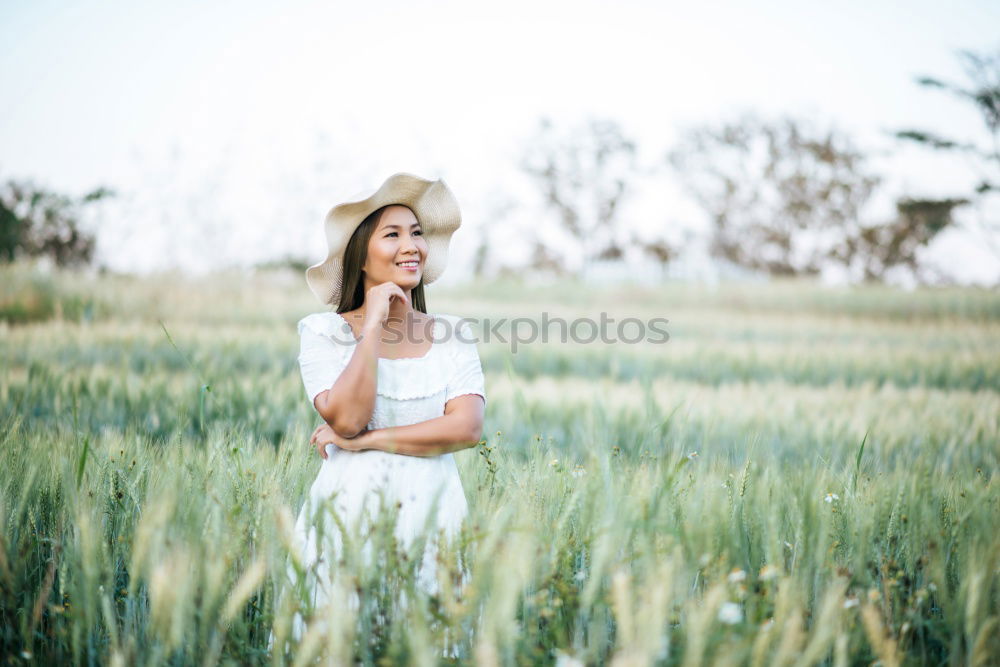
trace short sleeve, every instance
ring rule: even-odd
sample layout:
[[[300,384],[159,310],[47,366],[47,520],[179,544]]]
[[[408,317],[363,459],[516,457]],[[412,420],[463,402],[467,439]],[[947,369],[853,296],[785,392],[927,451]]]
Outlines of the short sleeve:
[[[338,343],[326,333],[324,326],[317,326],[317,322],[306,317],[299,321],[298,330],[300,337],[300,349],[298,360],[301,376],[307,398],[312,406],[316,396],[326,390],[330,389],[346,365],[346,347]]]
[[[468,322],[464,320],[459,320],[454,335],[452,352],[454,363],[454,369],[447,385],[445,402],[464,394],[479,394],[486,403],[485,382],[475,336]]]

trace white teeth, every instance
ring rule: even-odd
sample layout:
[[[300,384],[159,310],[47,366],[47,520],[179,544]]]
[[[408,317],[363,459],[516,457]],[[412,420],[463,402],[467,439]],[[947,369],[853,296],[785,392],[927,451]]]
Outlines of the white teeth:
[[[416,261],[406,261],[408,262],[404,262],[398,263],[399,266],[416,267],[419,263]]]

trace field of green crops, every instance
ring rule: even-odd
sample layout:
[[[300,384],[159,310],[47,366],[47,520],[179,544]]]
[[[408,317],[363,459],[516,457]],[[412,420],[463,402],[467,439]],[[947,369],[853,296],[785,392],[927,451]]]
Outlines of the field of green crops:
[[[1000,632],[1000,294],[993,289],[826,288],[797,283],[605,288],[575,284],[521,285],[509,282],[427,290],[428,311],[486,318],[666,317],[670,340],[664,344],[544,343],[479,342],[489,400],[481,445],[456,454],[471,512],[459,540],[442,554],[441,577],[455,575],[458,552],[470,565],[471,581],[401,607],[399,591],[413,590],[413,562],[392,540],[386,524],[369,536],[379,557],[370,565],[348,553],[339,585],[360,595],[361,611],[303,606],[284,580],[291,525],[321,462],[307,438],[319,421],[304,395],[297,365],[297,319],[321,309],[298,274],[275,273],[207,278],[44,275],[21,267],[0,269],[0,649],[3,664],[313,664],[401,664],[820,665],[997,664]],[[295,611],[328,621],[282,651],[268,652],[269,633],[286,640]]]

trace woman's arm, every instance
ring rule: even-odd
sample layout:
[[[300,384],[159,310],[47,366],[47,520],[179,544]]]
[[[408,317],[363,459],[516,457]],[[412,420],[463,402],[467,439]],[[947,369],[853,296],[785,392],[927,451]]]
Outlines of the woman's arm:
[[[360,341],[354,346],[352,357],[331,388],[318,394],[314,400],[315,409],[327,424],[338,434],[348,438],[356,436],[366,427],[370,420],[374,409],[377,384],[377,369],[380,341],[379,331],[374,324],[363,327]]]
[[[310,442],[316,445],[322,455],[326,444],[334,444],[340,448],[352,451],[375,449],[398,454],[417,456],[434,456],[460,450],[478,444],[482,433],[484,402],[478,395],[467,394],[455,397],[446,404],[445,415],[415,424],[362,431],[354,437],[347,438],[323,424],[315,430]]]
[[[461,450],[474,446],[481,440],[484,410],[484,401],[477,394],[465,394],[447,402],[444,416],[409,425],[376,429],[362,434],[364,448],[381,450],[392,453],[416,456],[434,456]]]
[[[397,299],[409,307],[410,299],[397,284],[390,280],[369,288],[365,294],[366,314],[350,360],[330,389],[317,395],[313,402],[317,411],[336,433],[348,437],[354,437],[364,430],[371,419],[375,403],[382,328],[389,313],[390,304]]]

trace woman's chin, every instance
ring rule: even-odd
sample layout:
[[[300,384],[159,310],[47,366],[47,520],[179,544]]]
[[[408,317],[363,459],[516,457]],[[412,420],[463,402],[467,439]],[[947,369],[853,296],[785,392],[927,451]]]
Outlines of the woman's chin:
[[[418,273],[395,278],[393,280],[397,285],[404,289],[411,289],[415,287],[421,282],[422,275],[419,271]]]

